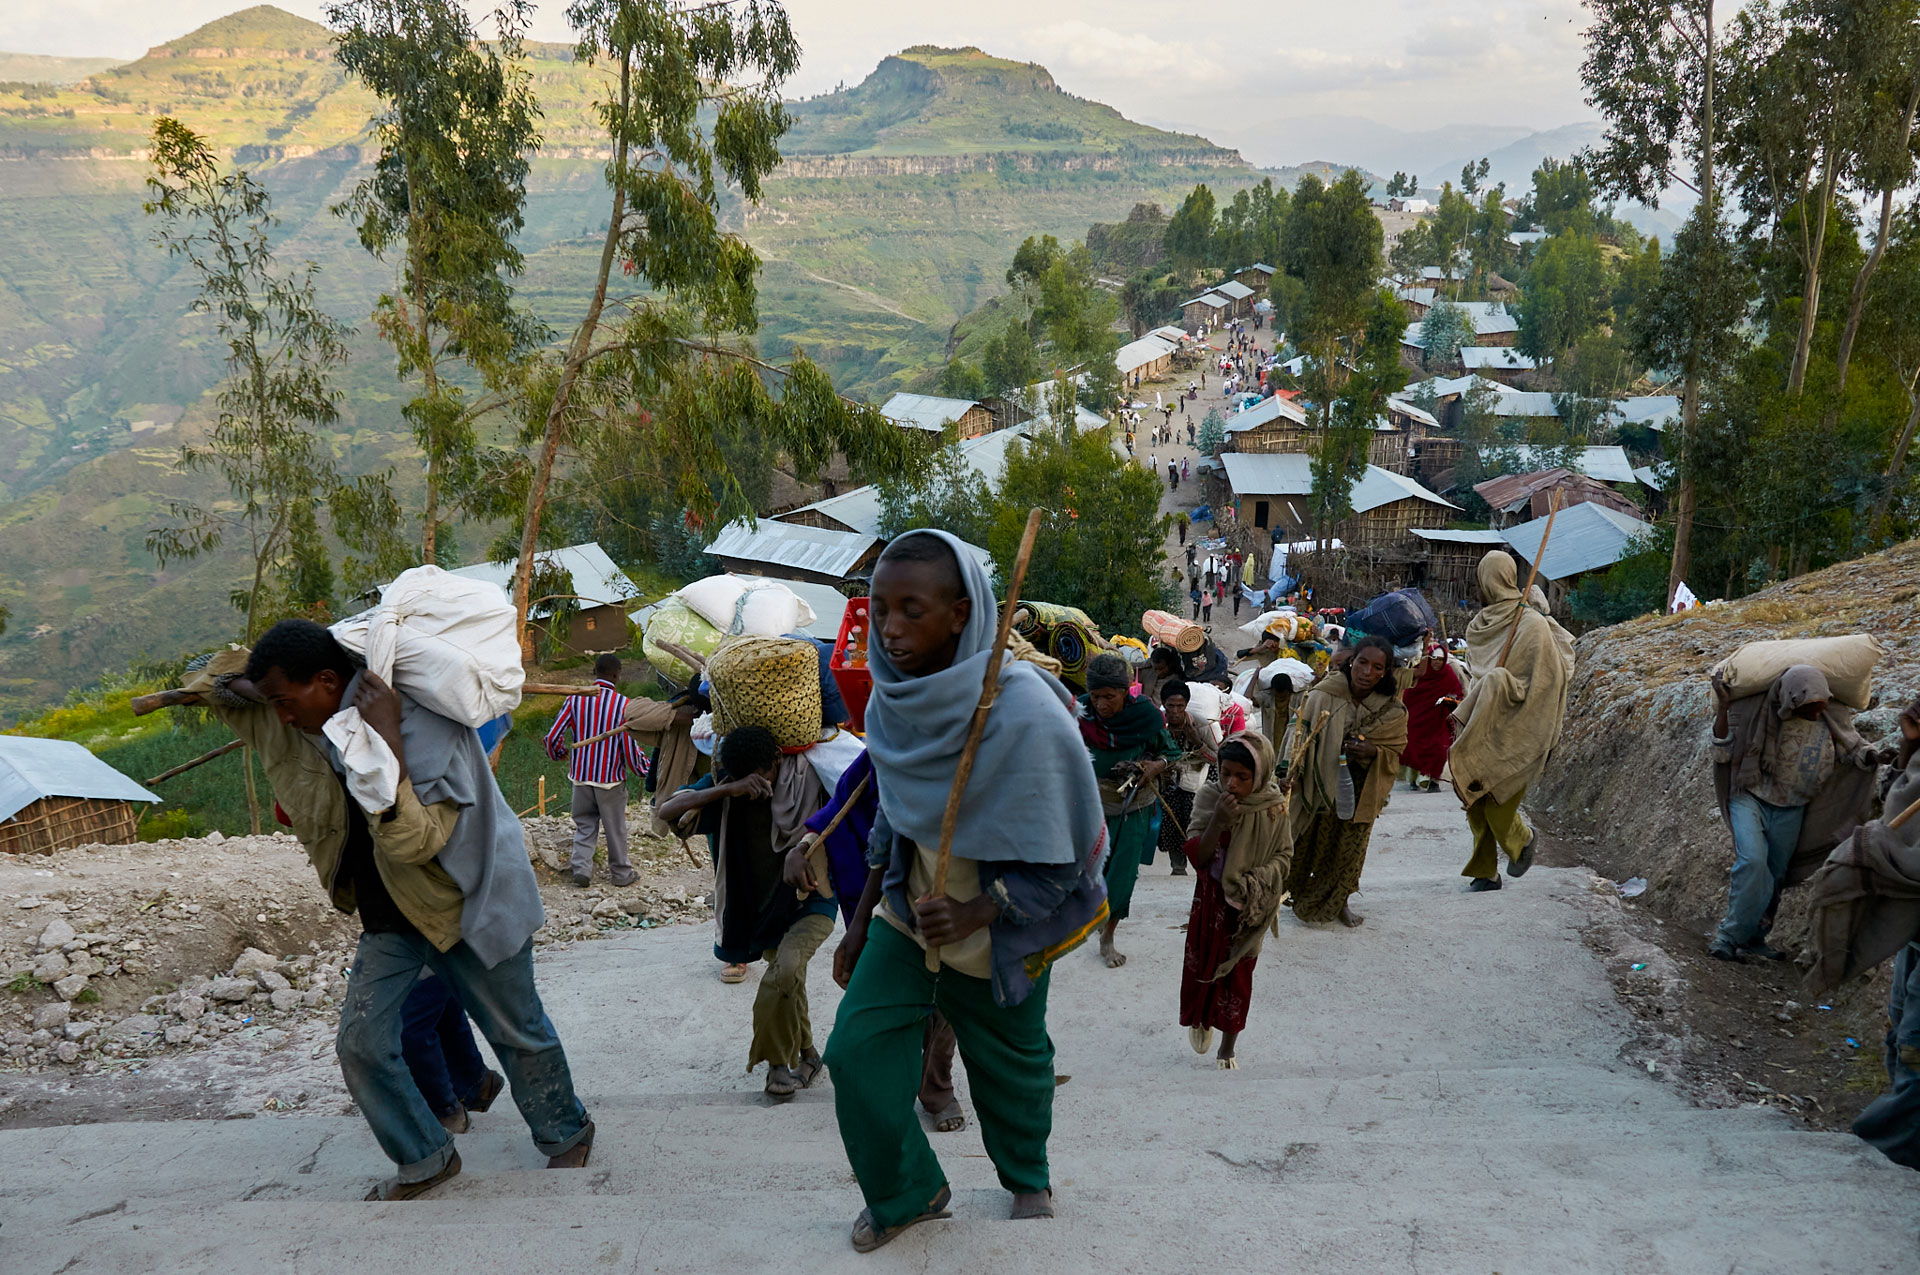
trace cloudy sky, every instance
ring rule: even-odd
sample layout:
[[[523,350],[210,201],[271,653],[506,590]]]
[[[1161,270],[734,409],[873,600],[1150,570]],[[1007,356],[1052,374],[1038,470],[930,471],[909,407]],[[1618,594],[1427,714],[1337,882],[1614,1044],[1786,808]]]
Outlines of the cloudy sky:
[[[1466,152],[1522,132],[1551,129],[1590,118],[1577,77],[1585,15],[1577,0],[1223,0],[1184,5],[1160,0],[973,0],[964,3],[888,0],[786,0],[807,56],[790,89],[803,96],[862,79],[882,56],[912,43],[975,44],[996,54],[1045,64],[1068,91],[1103,101],[1146,123],[1203,134],[1263,165],[1322,159],[1388,164],[1399,133],[1429,134],[1422,149]],[[0,20],[0,49],[18,52],[131,57],[241,5],[238,0],[6,0]],[[543,0],[536,19],[536,37],[565,40],[564,0]],[[282,7],[319,18],[323,0],[280,0]]]

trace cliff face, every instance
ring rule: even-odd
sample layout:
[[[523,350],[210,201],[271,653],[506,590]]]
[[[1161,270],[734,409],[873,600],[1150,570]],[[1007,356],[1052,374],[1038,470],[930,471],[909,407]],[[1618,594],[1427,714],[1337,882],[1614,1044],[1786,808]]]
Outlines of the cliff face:
[[[1666,617],[1650,617],[1591,632],[1581,639],[1566,729],[1546,773],[1527,801],[1551,829],[1595,837],[1594,858],[1616,879],[1638,874],[1650,882],[1645,904],[1670,918],[1717,918],[1724,905],[1732,842],[1714,800],[1710,746],[1713,706],[1707,674],[1712,665],[1747,641],[1870,633],[1889,648],[1874,676],[1875,704],[1855,720],[1868,739],[1897,739],[1896,716],[1920,689],[1920,540],[1791,580],[1736,602]],[[1783,905],[1775,943],[1790,948],[1805,934],[1804,891],[1795,891]]]

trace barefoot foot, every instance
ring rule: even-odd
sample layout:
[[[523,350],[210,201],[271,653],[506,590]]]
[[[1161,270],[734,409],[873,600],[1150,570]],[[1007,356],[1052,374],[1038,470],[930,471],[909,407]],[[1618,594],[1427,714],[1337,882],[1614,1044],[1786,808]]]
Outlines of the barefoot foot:
[[[1349,928],[1356,928],[1364,923],[1365,917],[1354,912],[1348,907],[1343,905],[1339,918],[1342,924]]]

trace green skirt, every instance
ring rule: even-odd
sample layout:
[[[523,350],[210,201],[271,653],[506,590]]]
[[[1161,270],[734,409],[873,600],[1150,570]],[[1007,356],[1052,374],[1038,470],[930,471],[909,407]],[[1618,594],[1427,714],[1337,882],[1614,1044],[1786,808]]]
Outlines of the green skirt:
[[[1158,807],[1150,806],[1122,815],[1110,816],[1105,819],[1110,851],[1103,871],[1109,898],[1110,919],[1116,921],[1126,918],[1130,912],[1130,902],[1144,858],[1151,855],[1155,843],[1156,829],[1154,817]]]

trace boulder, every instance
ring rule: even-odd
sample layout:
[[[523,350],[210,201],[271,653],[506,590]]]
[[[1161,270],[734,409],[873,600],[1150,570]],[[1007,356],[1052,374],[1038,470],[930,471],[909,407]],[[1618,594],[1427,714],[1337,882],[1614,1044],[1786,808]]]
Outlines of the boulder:
[[[42,932],[39,939],[39,947],[41,951],[58,950],[77,936],[72,925],[60,918],[54,918]]]
[[[105,963],[98,958],[85,951],[80,951],[68,956],[68,974],[81,976],[89,978],[99,974],[106,968]]]
[[[287,1012],[299,1007],[303,1002],[301,992],[287,988],[280,988],[271,992],[269,998],[273,1009],[282,1012]]]
[[[279,964],[280,959],[251,947],[247,947],[234,962],[230,972],[236,978],[247,977],[259,971],[275,969]]]
[[[261,988],[270,993],[274,993],[288,989],[291,985],[288,979],[274,970],[260,970],[255,972],[255,977]]]
[[[104,1034],[104,1038],[136,1046],[144,1046],[159,1039],[164,1029],[162,1020],[154,1015],[136,1014],[124,1018],[111,1026]]]
[[[251,978],[231,977],[214,980],[205,990],[208,997],[215,1001],[228,1002],[245,1002],[256,990],[256,982]]]
[[[33,976],[37,981],[51,985],[69,974],[69,963],[66,957],[57,951],[44,953],[35,963],[32,970]]]
[[[175,1023],[167,1026],[164,1032],[164,1039],[166,1044],[172,1046],[186,1045],[192,1041],[195,1032],[191,1025],[184,1023]]]
[[[71,1001],[87,988],[89,981],[87,975],[71,974],[63,978],[56,980],[52,985],[55,994],[65,1001]]]
[[[34,1028],[39,1030],[58,1031],[63,1029],[70,1019],[71,1007],[67,1001],[55,1001],[43,1005],[36,1011],[33,1021]]]
[[[71,1041],[62,1041],[54,1048],[55,1057],[62,1063],[71,1064],[77,1061],[80,1055],[79,1045]]]

